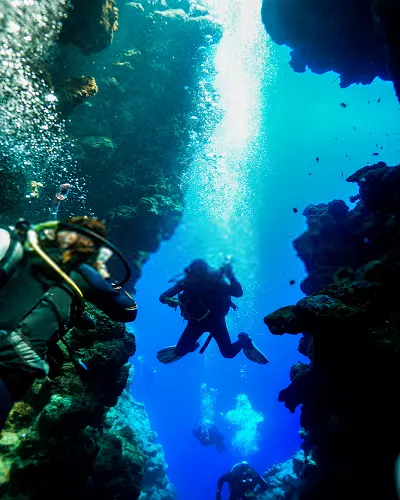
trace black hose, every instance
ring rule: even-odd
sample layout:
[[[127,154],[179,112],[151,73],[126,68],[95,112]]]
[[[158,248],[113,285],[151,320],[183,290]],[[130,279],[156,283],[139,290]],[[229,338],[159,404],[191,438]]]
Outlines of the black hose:
[[[200,350],[199,353],[202,354],[204,353],[211,341],[213,337],[211,333],[207,338],[206,342],[204,344]]]
[[[123,280],[116,284],[116,286],[122,286],[130,280],[131,276],[131,269],[127,259],[117,247],[109,241],[90,229],[77,225],[71,223],[63,222],[59,222],[57,227],[57,231],[68,230],[76,232],[87,236],[98,241],[104,246],[112,250],[113,254],[116,254],[122,263],[125,269],[126,274]]]

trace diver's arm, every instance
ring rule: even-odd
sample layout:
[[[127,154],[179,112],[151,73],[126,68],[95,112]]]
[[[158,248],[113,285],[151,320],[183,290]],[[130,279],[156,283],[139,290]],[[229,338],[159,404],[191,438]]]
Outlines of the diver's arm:
[[[177,295],[184,290],[183,282],[179,282],[164,292],[160,295],[159,299],[161,303],[166,304],[168,303],[168,299],[170,299]]]
[[[234,274],[233,270],[232,265],[228,263],[223,268],[223,273],[228,280],[229,282],[229,286],[227,283],[227,293],[231,296],[236,297],[238,298],[243,296],[243,290],[242,286],[237,279]]]
[[[234,297],[238,298],[243,296],[243,290],[242,286],[233,274],[230,277],[230,289],[229,294]]]
[[[70,273],[71,278],[75,281],[82,291],[85,299],[103,311],[112,320],[124,322],[130,322],[135,320],[137,315],[137,306],[135,300],[125,291],[122,288],[116,289],[104,279],[100,275],[94,268],[86,264],[82,264]]]
[[[221,494],[224,483],[227,482],[228,476],[228,474],[225,474],[219,478],[217,485],[216,500],[221,500]]]

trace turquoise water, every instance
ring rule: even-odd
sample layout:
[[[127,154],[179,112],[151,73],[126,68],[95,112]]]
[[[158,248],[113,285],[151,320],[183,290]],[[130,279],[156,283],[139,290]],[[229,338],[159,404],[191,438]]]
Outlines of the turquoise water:
[[[302,296],[299,285],[306,273],[292,246],[292,240],[306,228],[301,212],[308,204],[326,202],[338,198],[346,200],[356,193],[355,186],[345,182],[346,177],[365,164],[381,160],[391,165],[400,163],[400,142],[397,134],[398,107],[392,85],[378,80],[368,87],[356,86],[341,90],[334,73],[324,75],[296,74],[289,68],[289,49],[271,44],[263,29],[257,11],[257,1],[251,8],[238,0],[234,17],[222,11],[226,32],[219,45],[210,49],[209,62],[219,71],[216,79],[209,77],[220,96],[219,104],[223,111],[221,121],[213,126],[210,142],[197,144],[197,157],[188,180],[189,188],[184,220],[175,234],[147,264],[137,287],[141,313],[135,325],[140,355],[149,369],[155,370],[150,380],[139,373],[132,393],[146,404],[153,424],[165,449],[170,478],[178,488],[179,498],[200,500],[214,497],[217,479],[239,460],[247,459],[261,472],[277,462],[289,459],[299,448],[299,414],[291,415],[277,400],[278,392],[289,384],[289,367],[303,357],[297,352],[298,339],[294,337],[272,337],[263,324],[263,316],[279,307],[297,302]],[[175,343],[184,327],[180,316],[157,302],[158,296],[168,286],[167,281],[193,258],[206,257],[217,266],[228,253],[236,258],[235,268],[245,290],[244,298],[237,300],[238,313],[231,312],[228,323],[233,337],[240,331],[247,331],[272,362],[266,366],[251,365],[242,354],[232,360],[223,359],[212,343],[204,356],[192,354],[175,365],[158,366],[153,351]],[[202,417],[207,401],[215,422],[226,435],[231,448],[224,454],[218,454],[214,448],[203,448],[191,435],[191,429]],[[249,413],[255,424],[239,428],[239,437],[224,415],[236,407],[236,396],[245,393],[255,413]],[[341,101],[349,105],[345,109],[340,106]],[[377,158],[371,156],[375,151],[380,153]]]

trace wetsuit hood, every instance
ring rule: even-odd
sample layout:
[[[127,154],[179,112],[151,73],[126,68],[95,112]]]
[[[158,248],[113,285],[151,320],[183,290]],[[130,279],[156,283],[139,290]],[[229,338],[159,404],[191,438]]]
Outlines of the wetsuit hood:
[[[203,276],[209,273],[210,268],[206,261],[203,259],[195,259],[185,268],[185,272],[187,275],[194,276]]]
[[[251,467],[247,461],[243,461],[236,464],[232,467],[231,472],[236,475],[238,475],[242,474],[247,471],[252,468]]]

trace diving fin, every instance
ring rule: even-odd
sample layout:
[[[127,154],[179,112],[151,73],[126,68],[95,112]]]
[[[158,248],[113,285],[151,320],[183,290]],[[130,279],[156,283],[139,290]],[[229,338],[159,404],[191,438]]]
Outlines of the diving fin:
[[[243,348],[243,352],[246,357],[251,361],[252,361],[258,364],[267,364],[270,362],[269,361],[266,357],[262,352],[262,351],[257,348],[253,342],[251,342],[251,347],[245,348]]]
[[[157,358],[161,363],[166,364],[174,363],[182,358],[182,356],[178,356],[175,354],[175,350],[176,346],[171,346],[160,350],[157,354]]]
[[[268,364],[269,362],[268,360],[262,352],[262,351],[258,349],[254,343],[250,338],[247,333],[242,332],[238,336],[239,341],[241,341],[243,346],[243,353],[249,360],[258,364]]]

